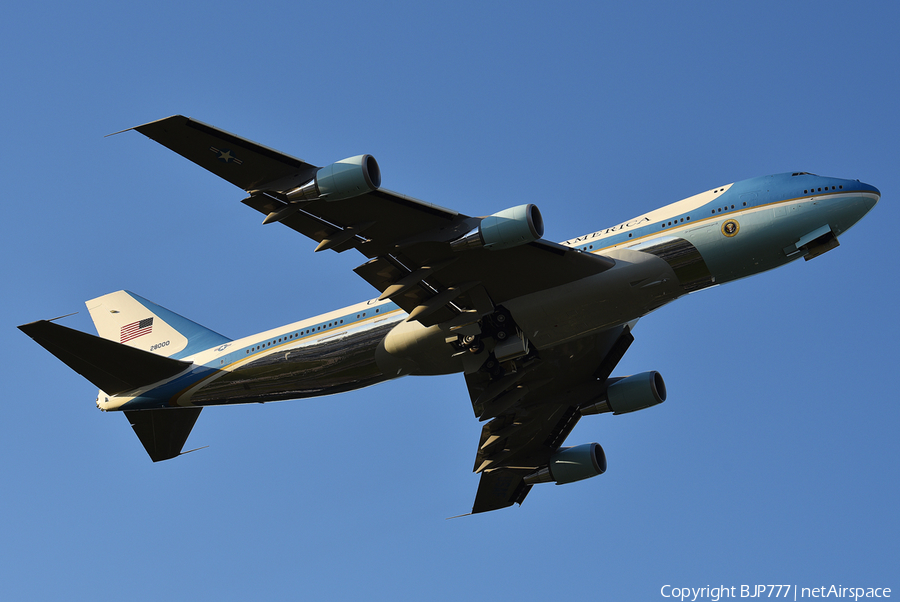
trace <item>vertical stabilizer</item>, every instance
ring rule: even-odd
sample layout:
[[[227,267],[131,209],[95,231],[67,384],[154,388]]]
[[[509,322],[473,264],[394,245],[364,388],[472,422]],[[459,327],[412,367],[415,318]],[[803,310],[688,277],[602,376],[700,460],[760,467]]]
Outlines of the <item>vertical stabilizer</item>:
[[[228,338],[202,326],[124,289],[85,302],[100,337],[149,352],[177,359],[229,342]]]

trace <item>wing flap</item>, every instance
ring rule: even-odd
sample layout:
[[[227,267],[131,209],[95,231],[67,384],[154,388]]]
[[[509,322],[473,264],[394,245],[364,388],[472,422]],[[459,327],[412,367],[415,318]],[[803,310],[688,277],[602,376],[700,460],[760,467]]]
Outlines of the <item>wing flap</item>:
[[[441,266],[428,273],[414,293],[399,285],[397,295],[389,295],[393,301],[411,313],[416,307],[427,303],[445,291],[472,282],[480,282],[479,293],[485,293],[493,306],[500,305],[508,300],[542,290],[559,286],[603,272],[614,265],[613,260],[541,241],[509,249],[495,251],[484,249],[470,249],[458,252],[451,250],[449,244],[431,242],[418,244],[397,250],[391,255],[393,263],[404,268],[392,274],[383,273],[378,280],[369,281],[383,292],[401,283],[403,279],[429,266]],[[453,306],[449,308],[450,318],[461,310],[478,310],[481,304],[467,291],[453,298]],[[438,323],[447,318],[419,320],[426,326]]]
[[[320,242],[338,229],[335,225],[329,223],[299,208],[297,212],[280,221],[292,229],[315,241]],[[273,197],[265,194],[259,194],[243,199],[243,203],[266,215],[279,210],[285,206]]]
[[[524,483],[524,478],[531,470],[521,469],[503,468],[482,473],[472,512],[473,514],[505,508],[517,503],[521,504],[532,486]]]
[[[400,263],[384,257],[379,257],[353,269],[356,273],[387,297],[409,314],[413,314],[418,308],[426,308],[440,293],[430,286],[425,275],[421,278],[416,277],[417,272],[431,274],[434,270],[420,269],[412,272]],[[444,322],[455,317],[458,312],[441,306],[425,316],[419,311],[419,320],[426,325]],[[461,292],[453,298],[462,296]],[[393,293],[388,290],[393,288]]]
[[[283,220],[283,224],[308,236],[307,232],[297,227],[300,223],[295,223],[295,216],[306,214],[331,225],[332,230],[341,229],[360,224],[370,224],[358,246],[359,251],[369,258],[389,255],[396,252],[398,248],[419,242],[448,242],[463,235],[470,229],[471,219],[467,216],[381,189],[352,198],[332,202],[320,200],[303,203],[298,213]],[[269,206],[256,209],[267,214],[273,210]],[[318,243],[322,239],[313,237]]]

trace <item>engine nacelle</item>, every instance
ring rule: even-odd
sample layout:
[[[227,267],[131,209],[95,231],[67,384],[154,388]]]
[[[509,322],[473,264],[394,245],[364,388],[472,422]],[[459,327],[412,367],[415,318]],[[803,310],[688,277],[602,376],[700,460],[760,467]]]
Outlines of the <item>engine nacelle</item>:
[[[614,415],[632,412],[650,407],[664,402],[666,398],[666,389],[664,381],[660,373],[656,371],[652,371],[617,379],[609,385],[603,398],[580,409],[581,415],[596,414],[612,411]]]
[[[664,381],[660,373],[656,371],[650,371],[621,379],[610,385],[607,392],[608,401],[613,414],[623,414],[647,408],[664,402],[666,398],[666,389]]]
[[[492,250],[498,250],[510,248],[531,242],[542,237],[544,232],[544,226],[542,216],[536,205],[527,204],[507,209],[482,219],[476,231],[451,243],[451,247],[455,250],[461,250],[481,247]]]
[[[604,473],[607,468],[607,462],[605,454],[601,446],[597,443],[591,443],[567,448],[560,448],[551,458],[548,466],[528,475],[524,479],[525,483],[530,485],[543,482],[555,482],[559,484],[565,484],[593,477]]]
[[[365,154],[345,159],[319,169],[313,179],[305,184],[286,193],[288,200],[292,202],[307,200],[314,200],[337,201],[355,197],[379,189],[381,182],[380,168],[372,155]]]

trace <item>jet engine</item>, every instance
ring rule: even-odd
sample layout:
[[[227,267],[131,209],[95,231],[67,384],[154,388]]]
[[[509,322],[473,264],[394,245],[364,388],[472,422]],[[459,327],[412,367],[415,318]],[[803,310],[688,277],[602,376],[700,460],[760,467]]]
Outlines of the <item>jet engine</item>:
[[[365,154],[345,159],[319,169],[314,178],[305,184],[286,193],[287,198],[290,202],[319,200],[332,201],[344,200],[379,189],[381,182],[380,168],[372,155]]]
[[[622,378],[612,379],[603,398],[579,409],[582,415],[595,414],[611,412],[615,415],[632,412],[650,407],[662,403],[666,398],[666,389],[664,381],[659,372],[651,371]]]
[[[528,204],[507,209],[482,219],[477,229],[465,236],[451,243],[451,247],[455,250],[461,250],[481,247],[492,250],[507,249],[534,241],[543,236],[544,228],[542,216],[536,205]]]
[[[561,448],[551,456],[549,465],[538,470],[528,475],[524,478],[525,483],[530,485],[546,482],[555,482],[559,485],[573,482],[596,476],[605,472],[607,467],[607,462],[605,454],[601,446],[597,443],[592,443],[566,448]]]

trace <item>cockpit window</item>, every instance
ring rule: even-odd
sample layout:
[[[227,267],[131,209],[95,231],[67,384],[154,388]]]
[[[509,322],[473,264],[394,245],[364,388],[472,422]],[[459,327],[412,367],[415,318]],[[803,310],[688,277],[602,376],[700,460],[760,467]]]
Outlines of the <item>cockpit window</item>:
[[[808,172],[794,172],[796,173],[792,173],[792,178],[793,176],[810,175],[815,175]]]

